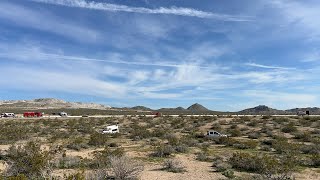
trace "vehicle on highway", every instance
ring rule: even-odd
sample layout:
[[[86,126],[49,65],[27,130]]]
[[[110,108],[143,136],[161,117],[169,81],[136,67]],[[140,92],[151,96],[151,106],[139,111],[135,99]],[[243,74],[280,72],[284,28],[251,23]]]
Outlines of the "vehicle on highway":
[[[106,129],[105,128],[102,132],[102,134],[110,134],[119,133],[119,126],[117,125],[110,125],[112,126],[107,126]]]
[[[26,117],[42,117],[43,115],[43,113],[39,112],[24,112],[23,116]]]
[[[69,115],[65,112],[61,112],[58,114],[62,117],[67,117]]]
[[[208,132],[207,130],[207,136],[210,137],[229,137],[227,135],[219,133],[219,132],[213,130],[209,130]]]
[[[2,112],[1,117],[6,117],[4,118],[9,117],[15,117],[15,114],[13,113],[3,113]]]

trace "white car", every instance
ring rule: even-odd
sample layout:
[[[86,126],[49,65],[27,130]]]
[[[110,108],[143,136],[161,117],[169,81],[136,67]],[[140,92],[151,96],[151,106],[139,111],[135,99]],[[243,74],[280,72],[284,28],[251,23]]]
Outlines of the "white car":
[[[227,137],[227,135],[219,133],[219,132],[213,130],[209,130],[208,132],[207,130],[207,136],[212,137]]]
[[[102,132],[102,134],[110,134],[119,133],[119,126],[117,125],[110,125],[112,126],[107,126],[106,129],[105,128]]]

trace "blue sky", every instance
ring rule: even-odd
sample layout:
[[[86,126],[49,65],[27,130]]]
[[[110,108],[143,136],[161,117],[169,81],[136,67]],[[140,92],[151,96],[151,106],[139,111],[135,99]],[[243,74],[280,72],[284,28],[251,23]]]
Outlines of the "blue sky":
[[[141,105],[153,108],[182,106],[186,107],[197,102],[213,110],[234,111],[263,104],[280,109],[287,109],[297,107],[319,106],[320,62],[320,2],[315,0],[296,1],[292,0],[201,0],[201,2],[192,0],[76,0],[0,0],[0,84],[0,99],[30,99],[44,97],[60,98],[70,101],[95,102],[119,107]]]

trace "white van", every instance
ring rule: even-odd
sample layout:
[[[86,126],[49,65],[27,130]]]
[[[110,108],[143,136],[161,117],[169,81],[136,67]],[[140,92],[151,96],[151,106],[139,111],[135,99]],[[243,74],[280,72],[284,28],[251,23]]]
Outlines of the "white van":
[[[107,126],[106,129],[105,128],[102,132],[102,134],[110,134],[119,133],[119,126],[117,125],[110,125],[112,126]]]
[[[208,132],[207,130],[207,136],[212,137],[227,137],[227,135],[219,133],[219,132],[213,130],[209,130]]]

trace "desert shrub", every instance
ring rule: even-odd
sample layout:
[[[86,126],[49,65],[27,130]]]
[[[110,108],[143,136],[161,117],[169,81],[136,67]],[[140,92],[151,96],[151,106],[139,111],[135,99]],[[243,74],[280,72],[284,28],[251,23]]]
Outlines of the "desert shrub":
[[[281,131],[285,133],[287,133],[296,132],[297,130],[297,129],[294,125],[294,123],[290,122],[289,124],[285,125],[286,126],[282,128]]]
[[[222,157],[218,156],[216,157],[214,157],[213,160],[212,167],[215,168],[216,171],[219,172],[223,172],[233,167],[229,164],[230,163],[224,161]]]
[[[314,144],[310,145],[301,145],[299,146],[299,150],[303,152],[305,154],[320,154],[320,144]]]
[[[108,141],[108,135],[99,133],[97,132],[95,132],[91,134],[90,137],[88,144],[94,146],[101,146],[106,145],[106,144]]]
[[[234,129],[238,128],[237,124],[232,124],[230,127],[230,129]]]
[[[220,137],[218,138],[212,138],[213,141],[217,144],[225,144],[231,139],[227,137]]]
[[[237,137],[242,135],[242,134],[240,130],[236,128],[237,129],[229,129],[228,132],[232,137]]]
[[[84,149],[88,148],[88,145],[86,144],[84,139],[82,138],[75,138],[74,140],[69,143],[66,147],[70,149],[76,150],[78,151],[82,149],[83,147]]]
[[[46,151],[42,151],[40,148],[40,144],[33,142],[29,141],[25,146],[18,146],[12,145],[9,149],[7,153],[7,159],[8,167],[6,173],[9,176],[17,176],[22,174],[26,176],[31,179],[39,177],[43,177],[50,174],[49,159],[50,161],[51,157],[50,152]]]
[[[260,150],[265,151],[272,151],[272,148],[271,147],[266,145],[262,145],[260,148]]]
[[[256,120],[251,120],[247,125],[252,127],[256,127],[258,125],[258,121]]]
[[[167,157],[174,153],[175,152],[174,148],[170,145],[160,145],[156,147],[154,152],[151,155],[155,157]]]
[[[258,146],[259,142],[257,141],[251,140],[247,140],[249,141],[239,141],[233,144],[233,147],[240,149],[254,149]]]
[[[68,156],[64,156],[59,159],[58,158],[54,164],[54,166],[60,169],[68,169],[79,168],[79,167],[81,163],[81,157]]]
[[[84,171],[80,171],[82,172],[77,172],[72,174],[66,175],[65,175],[64,179],[69,180],[85,180],[86,179]]]
[[[135,124],[136,125],[133,125],[130,137],[133,139],[142,139],[150,137],[152,137],[152,133],[144,127],[140,126]]]
[[[218,123],[221,125],[227,125],[229,123],[225,120],[220,120]]]
[[[273,122],[279,123],[277,124],[282,124],[289,121],[289,119],[285,117],[274,117],[272,118]]]
[[[184,144],[180,144],[175,146],[174,147],[175,151],[179,153],[184,153],[188,152],[188,146],[187,146]]]
[[[297,154],[299,151],[299,146],[300,148],[299,144],[290,143],[286,141],[282,140],[274,140],[272,143],[272,148],[274,148],[275,149],[277,153],[284,154],[293,154],[291,153]]]
[[[93,168],[102,168],[107,167],[110,163],[110,159],[108,158],[112,156],[115,157],[119,157],[124,156],[125,153],[123,148],[117,148],[112,150],[112,149],[107,146],[101,151],[96,151],[93,153],[95,162],[93,166],[95,167]]]
[[[228,178],[231,179],[235,178],[234,171],[231,169],[226,169],[226,170],[222,172],[222,176],[223,175]]]
[[[164,137],[168,140],[168,144],[173,146],[178,144],[179,142],[179,138],[174,134],[169,134]]]
[[[157,137],[161,138],[165,136],[163,135],[166,135],[167,131],[166,130],[161,128],[159,128],[155,129],[152,133],[152,137]]]
[[[262,119],[266,120],[271,118],[271,116],[267,116],[265,115],[261,117],[263,118]]]
[[[308,132],[297,132],[294,134],[294,138],[297,139],[298,139],[304,142],[310,142],[311,140],[311,134]]]
[[[185,167],[183,166],[182,165],[180,161],[171,159],[167,159],[163,162],[162,167],[163,167],[162,170],[167,170],[165,171],[177,173],[183,172],[185,171]]]
[[[312,122],[312,121],[304,119],[304,118],[301,119],[300,118],[298,122],[300,122],[298,123],[305,127],[311,126]]]
[[[137,162],[130,158],[126,156],[120,156],[122,157],[116,156],[111,156],[110,159],[110,164],[111,170],[114,175],[116,179],[123,180],[137,179],[137,177],[139,174],[143,169],[144,168],[142,164]]]
[[[312,155],[311,159],[312,163],[312,166],[316,168],[320,167],[320,154],[316,154]]]
[[[113,142],[109,143],[108,147],[109,146],[110,147],[118,147],[120,145],[116,144],[118,143]]]
[[[180,139],[180,143],[183,144],[187,145],[189,147],[194,147],[198,144],[198,140],[197,140],[193,138],[191,137],[193,136],[184,136]]]
[[[248,136],[248,138],[253,139],[259,139],[261,136],[262,135],[258,132],[252,132],[254,133],[250,133]]]
[[[196,160],[204,162],[210,162],[212,160],[208,153],[204,151],[203,151],[196,153]]]
[[[218,123],[214,123],[211,127],[210,129],[218,131],[221,131],[222,130],[222,126]]]
[[[261,155],[245,153],[234,153],[232,157],[229,159],[229,163],[231,164],[233,168],[244,171],[257,173],[261,174],[267,179],[290,179],[291,177],[291,172],[294,170],[295,164],[291,159],[286,158],[282,159],[278,159],[272,156],[266,155]]]
[[[16,176],[10,176],[5,178],[0,176],[0,180],[6,180],[4,179],[9,180],[28,180],[28,179],[24,174],[20,174]]]
[[[32,133],[31,128],[26,125],[9,122],[1,126],[0,127],[0,143],[2,144],[6,144],[18,141],[19,140],[24,140],[29,138]]]
[[[240,121],[245,122],[250,121],[252,118],[248,116],[241,116],[240,119]]]

